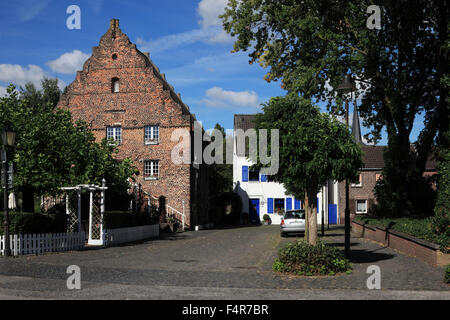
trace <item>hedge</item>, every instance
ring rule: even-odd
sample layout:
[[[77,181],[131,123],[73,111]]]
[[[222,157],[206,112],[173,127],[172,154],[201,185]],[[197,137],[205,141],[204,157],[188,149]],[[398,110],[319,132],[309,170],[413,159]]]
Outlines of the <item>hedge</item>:
[[[67,215],[58,213],[49,215],[48,214],[36,213],[14,212],[9,212],[9,234],[27,234],[50,233],[57,233],[66,232],[67,226]],[[0,234],[4,234],[4,216],[2,212],[0,215]]]
[[[138,226],[145,225],[150,225],[154,224],[159,223],[159,212],[154,208],[146,212],[138,213],[132,213],[129,211],[106,211],[104,214],[104,228],[107,229],[122,228]]]
[[[320,241],[318,241],[316,245],[311,245],[302,239],[295,242],[289,243],[284,247],[279,250],[279,256],[274,262],[272,267],[274,271],[292,273],[296,275],[304,275],[308,276],[317,275],[334,275],[341,272],[351,273],[351,265],[349,260],[345,259],[343,253],[335,247],[325,244]]]

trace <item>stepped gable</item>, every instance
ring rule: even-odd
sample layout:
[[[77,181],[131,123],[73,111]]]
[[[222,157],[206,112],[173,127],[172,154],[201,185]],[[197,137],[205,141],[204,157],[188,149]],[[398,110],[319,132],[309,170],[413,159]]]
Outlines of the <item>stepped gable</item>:
[[[172,118],[176,118],[176,114],[181,114],[186,123],[171,123],[175,126],[190,126],[189,122],[195,119],[195,115],[190,113],[189,107],[181,101],[181,95],[176,93],[172,85],[167,82],[165,75],[160,72],[158,67],[151,61],[149,53],[144,53],[137,49],[135,44],[131,43],[128,37],[120,28],[118,19],[111,19],[109,28],[101,38],[98,46],[92,48],[92,54],[83,65],[83,69],[77,72],[75,80],[68,86],[59,103],[59,107],[68,108],[75,114],[75,118],[85,120],[94,129],[103,125],[99,122],[103,115],[94,118],[86,114],[85,106],[80,106],[81,99],[76,96],[92,95],[92,111],[96,113],[109,112],[118,112],[126,108],[127,103],[117,99],[117,95],[126,94],[129,102],[141,105],[147,102],[142,96],[138,98],[138,93],[144,93],[151,94],[151,99],[148,104],[156,107],[159,111],[173,113]],[[114,103],[106,98],[97,98],[93,96],[111,93],[111,80],[114,76],[120,80],[120,94],[116,94]],[[111,104],[115,104],[116,108],[111,108]],[[149,122],[145,117],[141,120]],[[82,102],[86,105],[86,98]],[[81,107],[85,110],[77,110]]]

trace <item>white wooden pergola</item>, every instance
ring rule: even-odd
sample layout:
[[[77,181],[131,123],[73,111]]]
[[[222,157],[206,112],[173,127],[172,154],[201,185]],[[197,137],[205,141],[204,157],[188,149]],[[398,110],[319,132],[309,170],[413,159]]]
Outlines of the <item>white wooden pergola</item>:
[[[89,232],[88,245],[103,245],[103,217],[105,209],[105,191],[107,190],[105,178],[102,181],[102,186],[91,184],[81,184],[69,187],[63,187],[60,189],[66,192],[66,213],[69,219],[69,231],[74,232],[75,225],[77,225],[78,232],[82,232],[81,225],[81,194],[82,190],[88,190],[90,194],[89,199]],[[76,210],[70,206],[69,195],[68,191],[77,191],[77,206]],[[100,191],[100,198],[98,198],[99,193]]]

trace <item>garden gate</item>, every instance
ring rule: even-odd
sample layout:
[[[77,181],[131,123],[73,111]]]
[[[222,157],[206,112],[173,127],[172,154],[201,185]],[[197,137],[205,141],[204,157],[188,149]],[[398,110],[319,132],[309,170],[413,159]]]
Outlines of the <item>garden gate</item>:
[[[66,199],[66,213],[68,216],[68,232],[82,232],[81,219],[81,194],[83,189],[89,191],[89,232],[88,245],[103,245],[103,216],[105,209],[105,191],[107,190],[105,178],[102,181],[102,186],[81,184],[71,187],[61,187],[62,190],[66,191],[65,201]],[[76,192],[76,201],[70,197],[70,192]]]

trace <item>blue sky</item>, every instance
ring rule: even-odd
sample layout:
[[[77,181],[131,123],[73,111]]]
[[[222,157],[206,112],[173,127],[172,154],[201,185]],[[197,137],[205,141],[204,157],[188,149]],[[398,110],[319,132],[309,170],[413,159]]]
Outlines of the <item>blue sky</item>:
[[[249,65],[247,53],[231,53],[233,40],[223,32],[220,21],[217,16],[226,4],[226,0],[184,0],[146,1],[97,0],[85,1],[43,0],[38,1],[24,0],[15,1],[2,1],[0,13],[0,39],[2,46],[0,53],[0,95],[4,94],[6,86],[11,82],[22,87],[28,80],[38,85],[43,76],[60,78],[60,87],[70,84],[74,79],[76,71],[81,69],[84,61],[91,55],[92,47],[97,46],[100,38],[108,30],[110,18],[120,19],[120,27],[137,46],[139,50],[150,53],[151,58],[182,98],[206,129],[213,128],[217,122],[227,129],[233,128],[233,114],[255,113],[260,110],[260,103],[268,101],[270,97],[284,94],[279,82],[267,83],[263,78],[266,71],[257,64]],[[70,14],[66,13],[67,7],[74,4],[79,6],[81,11],[81,30],[69,30],[66,25],[66,21]],[[417,135],[417,128],[411,136],[413,142]],[[379,144],[386,144],[385,134]],[[422,122],[419,118],[416,122],[419,129]],[[362,128],[362,132],[366,133],[368,129]]]

